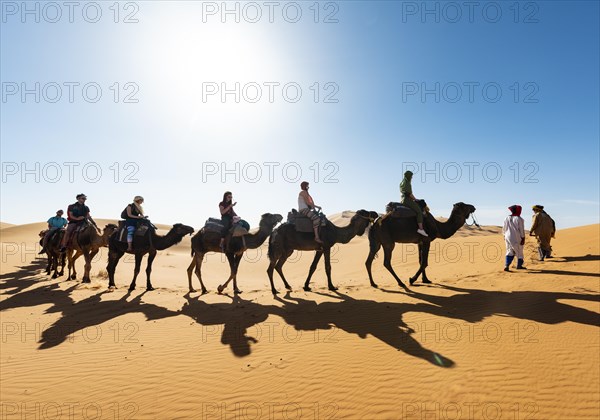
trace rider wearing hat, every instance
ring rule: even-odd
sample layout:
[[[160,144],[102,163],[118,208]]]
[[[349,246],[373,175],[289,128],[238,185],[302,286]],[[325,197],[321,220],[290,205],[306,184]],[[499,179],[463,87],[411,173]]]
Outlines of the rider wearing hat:
[[[78,194],[76,197],[77,201],[74,203],[68,206],[67,213],[67,218],[69,222],[67,226],[66,231],[61,243],[61,252],[65,252],[73,233],[87,220],[100,232],[100,231],[90,214],[90,209],[84,204],[87,198],[85,194]]]

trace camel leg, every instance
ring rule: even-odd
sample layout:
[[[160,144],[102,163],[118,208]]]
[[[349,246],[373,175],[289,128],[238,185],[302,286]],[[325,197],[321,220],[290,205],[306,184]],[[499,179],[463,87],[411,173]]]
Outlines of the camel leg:
[[[53,272],[52,277],[54,279],[58,277],[58,257],[57,255],[53,253],[51,259],[51,271]]]
[[[271,259],[269,265],[267,269],[267,272],[271,286],[271,288],[273,295],[279,294],[278,293],[278,292],[275,288],[273,280],[273,274],[275,265],[278,261],[275,259]]]
[[[155,290],[152,285],[151,282],[152,263],[155,258],[157,254],[157,250],[150,250],[149,253],[148,257],[146,273],[147,279],[147,288],[146,286],[147,291],[150,291]]]
[[[234,254],[228,253],[225,254],[228,260],[230,268],[230,275],[226,282],[223,284],[218,286],[217,290],[219,294],[221,294],[223,290],[227,287],[229,283],[234,277],[234,266],[235,262],[234,258]]]
[[[74,280],[75,280],[77,275],[75,267],[75,263],[78,258],[83,254],[80,250],[76,250],[74,256],[73,254],[73,250],[69,250],[67,251],[68,259],[69,275],[69,279]]]
[[[392,244],[388,246],[384,246],[384,266],[393,276],[397,282],[400,287],[406,288],[406,287],[399,277],[397,276],[392,267],[391,262],[392,253],[395,246],[394,242]]]
[[[288,250],[284,256],[277,261],[275,268],[282,280],[284,284],[284,286],[287,290],[291,291],[292,289],[291,287],[285,278],[282,268],[285,263],[290,256],[292,255],[293,251],[294,250]]]
[[[428,255],[430,247],[430,242],[428,241],[423,243],[419,243],[418,247],[419,251],[419,268],[415,275],[409,279],[410,284],[413,285],[421,274],[423,275],[423,283],[432,283],[426,276],[425,270],[428,264]]]
[[[190,264],[187,269],[189,292],[195,292],[195,289],[193,289],[192,284],[192,274],[196,265],[196,257],[195,252],[192,256],[192,260]]]
[[[90,277],[89,277],[91,269],[91,259],[90,255],[88,250],[88,252],[83,252],[84,260],[85,258],[84,273],[82,283],[91,283]]]
[[[134,275],[131,283],[129,288],[129,292],[135,290],[136,286],[136,280],[140,270],[142,258],[143,255],[140,253],[136,253],[135,256],[135,260]]]
[[[381,243],[377,239],[373,239],[369,238],[370,240],[370,249],[369,254],[365,263],[371,286],[376,288],[379,286],[374,282],[372,274],[372,263],[375,257],[381,246]]]
[[[47,264],[46,271],[47,275],[50,275],[52,271],[52,257],[50,253],[47,253]]]
[[[64,274],[64,269],[66,264],[65,261],[66,259],[64,254],[63,253],[59,253],[57,257],[61,266],[60,273],[59,271],[58,276],[63,276]]]
[[[197,291],[192,287],[192,271],[194,271],[200,283],[201,287],[202,294],[207,293],[207,289],[203,283],[201,275],[201,268],[203,260],[204,254],[199,253],[195,253],[192,261],[188,269],[189,291],[193,292]]]
[[[430,284],[432,283],[428,278],[426,274],[426,268],[428,265],[428,256],[430,248],[430,242],[428,242],[426,246],[424,244],[423,247],[423,251],[424,252],[420,253],[420,258],[422,255],[423,261],[420,261],[420,265],[421,264],[423,268],[422,273],[422,282],[426,284]]]
[[[237,274],[241,260],[243,256],[243,253],[234,257],[234,264],[233,279],[233,283],[234,293],[237,294],[241,294],[242,292],[237,286]]]
[[[116,267],[120,259],[124,254],[123,252],[118,252],[113,250],[109,250],[109,253],[107,269],[109,280],[109,289],[115,289],[116,287],[114,279]]]
[[[329,290],[334,291],[338,290],[338,288],[333,285],[331,278],[331,273],[330,252],[330,248],[328,248],[324,250],[325,265],[326,276],[327,274],[328,288]]]
[[[303,288],[303,290],[308,291],[312,290],[311,289],[309,285],[310,281],[310,280],[317,266],[320,259],[323,254],[323,251],[316,251],[313,261],[310,267],[307,279]]]

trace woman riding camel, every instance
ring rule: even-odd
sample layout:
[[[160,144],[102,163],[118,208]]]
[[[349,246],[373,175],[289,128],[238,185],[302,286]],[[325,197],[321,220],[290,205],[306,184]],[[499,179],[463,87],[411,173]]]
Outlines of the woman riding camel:
[[[133,203],[129,204],[126,209],[127,216],[125,220],[126,220],[127,232],[127,241],[128,245],[127,252],[132,252],[133,248],[132,246],[134,233],[140,221],[140,219],[144,220],[147,218],[144,214],[142,203],[144,202],[144,198],[140,196],[136,196],[133,200]]]
[[[319,226],[321,222],[320,217],[315,209],[318,208],[320,212],[322,208],[319,206],[315,205],[314,200],[308,192],[309,186],[308,182],[305,181],[301,183],[301,191],[298,197],[298,211],[303,215],[311,219],[313,226],[315,238],[315,241],[319,243],[323,243],[319,236]]]
[[[238,216],[233,209],[237,202],[232,202],[232,194],[230,191],[226,191],[223,196],[223,200],[219,204],[219,208],[221,216],[221,219],[223,226],[221,233],[220,247],[223,251],[225,238],[232,226],[234,217]]]
[[[418,227],[417,233],[423,236],[427,237],[428,235],[425,231],[423,227],[423,211],[416,202],[416,199],[412,192],[411,180],[413,175],[412,171],[407,171],[404,173],[404,177],[400,184],[401,199],[401,203],[405,206],[410,208],[416,212]]]

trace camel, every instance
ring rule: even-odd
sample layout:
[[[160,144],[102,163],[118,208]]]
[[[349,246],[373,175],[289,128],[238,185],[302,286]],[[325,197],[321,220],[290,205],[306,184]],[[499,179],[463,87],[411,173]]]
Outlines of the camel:
[[[54,269],[53,279],[58,277],[64,275],[65,259],[65,255],[60,252],[60,246],[64,231],[62,228],[57,231],[52,233],[46,245],[45,251],[47,256],[48,261],[46,269],[46,272],[49,276]],[[40,231],[40,246],[42,245],[43,239],[47,231],[48,230]],[[58,269],[59,263],[61,267],[60,272]]]
[[[157,235],[154,228],[149,228],[149,233],[142,237],[134,236],[133,243],[133,253],[135,256],[135,266],[133,279],[129,287],[129,291],[135,290],[136,286],[136,279],[140,270],[142,258],[145,254],[149,254],[146,271],[147,279],[146,290],[150,291],[154,290],[150,278],[152,270],[152,264],[158,250],[164,250],[179,243],[185,235],[190,235],[195,231],[192,227],[177,223],[170,230],[166,235],[162,236]],[[116,289],[114,278],[116,267],[120,259],[127,251],[128,243],[119,241],[117,230],[108,240],[109,254],[107,269],[109,280],[109,290]]]
[[[422,283],[431,283],[426,274],[425,270],[428,264],[428,257],[431,241],[437,238],[446,239],[452,236],[458,229],[462,227],[467,219],[477,209],[472,205],[459,202],[454,205],[449,219],[445,222],[439,222],[429,213],[424,219],[425,229],[430,237],[425,237],[417,233],[416,215],[412,217],[396,218],[388,217],[382,220],[375,222],[369,233],[369,241],[370,251],[365,263],[371,286],[378,287],[373,280],[371,269],[372,262],[380,248],[383,247],[384,253],[384,265],[393,276],[401,287],[407,288],[394,271],[391,264],[392,253],[396,243],[414,243],[418,244],[420,266],[417,272],[409,279],[411,286],[422,273]]]
[[[230,267],[230,275],[227,281],[223,285],[219,285],[217,289],[219,295],[228,286],[229,282],[233,280],[234,293],[237,294],[241,293],[237,286],[237,274],[240,262],[244,252],[248,249],[255,249],[261,246],[277,224],[283,220],[283,217],[279,214],[264,213],[261,217],[259,225],[259,230],[253,234],[247,234],[242,237],[231,237],[225,249],[225,254],[228,260]],[[220,247],[220,240],[221,236],[219,232],[206,231],[202,228],[192,239],[192,260],[187,270],[188,276],[189,288],[190,292],[195,292],[192,286],[192,273],[195,268],[195,273],[200,282],[202,294],[208,293],[203,283],[201,275],[201,267],[204,255],[208,252],[215,252],[219,253],[223,252]]]
[[[85,260],[84,273],[82,283],[90,283],[89,275],[91,268],[91,262],[98,252],[100,248],[108,246],[108,239],[119,227],[115,224],[108,224],[104,227],[102,235],[99,235],[95,227],[91,225],[89,225],[81,231],[73,235],[67,250],[68,268],[68,279],[75,280],[77,276],[75,265],[76,260],[83,254]]]
[[[316,253],[303,288],[306,291],[310,291],[309,283],[321,257],[325,257],[325,267],[329,291],[338,289],[332,284],[331,275],[330,252],[332,246],[338,243],[346,244],[357,235],[363,235],[366,229],[379,215],[375,212],[363,210],[358,210],[351,219],[349,225],[345,227],[338,227],[329,221],[321,229],[320,239],[324,242],[320,244],[314,240],[314,233],[297,232],[294,225],[287,223],[282,224],[270,237],[268,255],[270,260],[270,264],[267,270],[273,294],[278,294],[273,282],[273,269],[277,271],[283,281],[285,288],[291,291],[291,287],[285,279],[282,268],[286,261],[292,254],[294,250],[311,251],[316,251]]]

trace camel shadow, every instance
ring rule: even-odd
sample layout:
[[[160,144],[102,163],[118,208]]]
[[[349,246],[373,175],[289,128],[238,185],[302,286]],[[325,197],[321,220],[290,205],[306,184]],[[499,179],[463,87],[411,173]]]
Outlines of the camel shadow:
[[[76,334],[77,332],[82,331],[82,337],[89,342],[95,342],[103,332],[98,326],[114,318],[131,313],[141,313],[145,315],[147,321],[160,319],[179,315],[179,313],[153,304],[142,302],[142,297],[146,292],[140,294],[128,301],[129,293],[117,300],[102,300],[102,296],[111,292],[103,291],[78,302],[67,304],[57,304],[46,312],[62,312],[62,317],[42,332],[39,349],[47,349],[57,346]],[[136,323],[128,322],[125,328],[125,332],[120,339],[119,332],[110,327],[112,337],[127,342],[137,342],[136,334],[140,327]],[[92,327],[97,328],[89,334],[86,330]]]
[[[189,292],[184,296],[187,301],[179,312],[189,317],[202,326],[201,340],[205,343],[219,335],[221,344],[229,346],[233,354],[237,357],[244,357],[250,355],[252,344],[258,343],[258,339],[248,334],[248,330],[254,326],[265,321],[271,312],[275,311],[275,307],[262,305],[243,299],[237,295],[232,296],[226,295],[232,299],[231,303],[223,303],[209,304],[197,298],[192,298]]]
[[[250,356],[253,345],[259,343],[259,339],[249,334],[249,329],[256,327],[257,336],[264,337],[264,342],[280,338],[290,342],[294,340],[285,334],[273,336],[274,331],[267,331],[259,326],[271,315],[276,315],[297,331],[316,331],[315,338],[324,343],[334,344],[338,341],[335,337],[337,330],[342,330],[365,339],[370,335],[390,346],[409,355],[419,358],[440,367],[452,367],[455,363],[448,358],[425,348],[410,335],[414,332],[401,319],[404,304],[353,299],[340,293],[330,294],[314,292],[340,301],[318,303],[314,301],[291,296],[288,291],[284,298],[274,297],[282,306],[264,305],[241,299],[238,295],[233,295],[231,303],[223,303],[209,304],[199,299],[191,297],[189,293],[185,295],[187,301],[180,312],[202,325],[201,341],[206,342],[219,336],[221,344],[229,346],[233,354],[238,357]],[[328,331],[328,334],[320,335],[317,331]]]
[[[0,290],[3,290],[5,295],[12,295],[17,294],[35,284],[44,280],[37,279],[31,277],[36,277],[40,275],[39,270],[46,268],[47,264],[42,260],[36,259],[38,260],[31,261],[29,265],[19,267],[18,271],[0,274]],[[9,291],[8,289],[15,289]]]
[[[297,297],[292,297],[288,291],[284,299],[275,298],[284,304],[283,310],[278,313],[286,322],[297,330],[311,331],[318,330],[333,330],[338,329],[365,339],[370,335],[391,347],[439,367],[447,368],[455,366],[455,362],[444,356],[424,347],[412,336],[416,332],[402,320],[402,316],[406,311],[408,305],[404,303],[380,302],[370,300],[356,299],[338,292],[334,292],[338,301],[318,303]],[[316,293],[331,297],[331,294]],[[329,333],[329,340],[333,340],[333,336]]]
[[[424,312],[439,316],[460,319],[471,323],[480,322],[489,316],[501,315],[519,319],[528,320],[544,324],[553,325],[568,321],[586,325],[597,326],[600,322],[600,314],[589,310],[558,302],[561,299],[600,302],[600,295],[596,294],[565,293],[557,292],[529,291],[518,291],[508,292],[461,288],[447,285],[438,285],[444,289],[454,291],[459,293],[449,296],[439,296],[426,294],[412,289],[412,296],[428,303],[411,304],[412,308],[407,308],[407,311]]]

